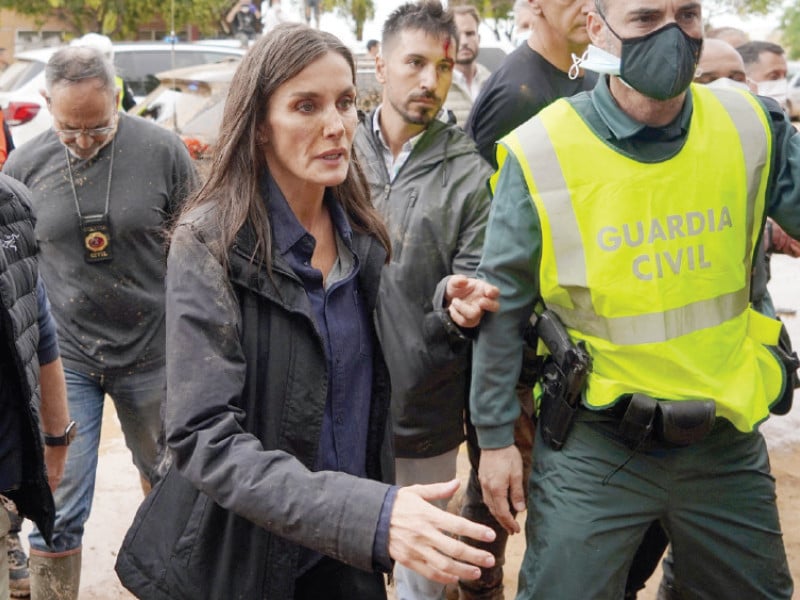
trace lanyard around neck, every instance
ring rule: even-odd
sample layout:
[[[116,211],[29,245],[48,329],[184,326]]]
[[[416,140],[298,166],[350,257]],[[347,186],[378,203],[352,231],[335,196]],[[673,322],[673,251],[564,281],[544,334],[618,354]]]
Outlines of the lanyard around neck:
[[[116,136],[111,140],[111,154],[109,166],[105,204],[103,216],[107,216],[109,212],[111,186],[112,180],[114,160],[114,147]],[[73,173],[68,148],[64,148],[70,183],[77,212],[79,219],[83,219],[76,187],[74,181]]]

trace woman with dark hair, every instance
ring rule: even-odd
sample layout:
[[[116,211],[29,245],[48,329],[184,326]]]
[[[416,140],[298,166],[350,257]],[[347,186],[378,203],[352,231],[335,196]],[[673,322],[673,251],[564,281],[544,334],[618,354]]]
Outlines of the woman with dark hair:
[[[454,534],[491,541],[493,531],[437,509],[425,500],[451,496],[459,482],[401,488],[390,486],[392,458],[388,413],[389,381],[372,320],[381,268],[388,254],[388,235],[372,205],[360,169],[350,153],[356,123],[354,58],[335,36],[296,24],[281,25],[255,44],[236,71],[227,101],[218,144],[207,182],[188,203],[172,234],[167,281],[167,352],[168,394],[165,429],[173,463],[139,510],[118,558],[117,570],[125,587],[147,600],[210,599],[385,599],[383,576],[394,559],[442,582],[476,578],[493,557],[448,536]]]

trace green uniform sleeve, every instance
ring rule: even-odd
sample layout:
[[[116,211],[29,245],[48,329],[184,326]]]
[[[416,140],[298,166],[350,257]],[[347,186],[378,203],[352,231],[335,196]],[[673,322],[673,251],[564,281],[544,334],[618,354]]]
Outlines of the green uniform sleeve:
[[[800,239],[800,135],[782,110],[771,110],[768,103],[766,107],[769,113],[773,131],[774,156],[771,191],[767,201],[767,214],[771,217],[793,238]]]
[[[521,368],[523,339],[522,332],[532,313],[539,289],[538,276],[541,247],[540,225],[521,167],[513,155],[509,154],[499,171],[488,223],[482,259],[476,275],[500,288],[500,310],[496,313],[487,313],[482,320],[474,349],[470,401],[471,419],[477,430],[479,445],[483,448],[502,448],[512,444],[514,423],[521,410],[514,390]]]

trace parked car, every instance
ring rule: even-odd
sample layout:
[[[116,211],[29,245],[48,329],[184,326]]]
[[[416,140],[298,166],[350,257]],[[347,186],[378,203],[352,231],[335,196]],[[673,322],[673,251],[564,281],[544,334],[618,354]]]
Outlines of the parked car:
[[[128,112],[153,120],[158,124],[179,134],[187,145],[193,158],[201,160],[207,157],[212,146],[216,143],[228,89],[239,61],[234,60],[212,65],[201,65],[166,71],[156,74],[160,84]],[[375,78],[375,61],[364,52],[355,51],[357,69],[356,82],[358,92],[357,105],[360,110],[367,111],[378,105],[381,99],[381,86]],[[455,115],[457,123],[464,124],[472,103],[467,93],[458,86],[451,86],[445,105]],[[504,51],[490,46],[487,56],[495,50]]]
[[[45,65],[57,48],[44,48],[17,53],[14,61],[0,76],[0,107],[4,112],[6,122],[10,125],[14,141],[17,147],[51,126],[52,118],[39,91],[45,88],[44,71]],[[144,42],[114,43],[114,61],[117,72],[128,84],[137,100],[141,100],[159,84],[154,74],[171,68],[183,67],[241,58],[245,52],[242,48],[184,43],[173,44]]]
[[[239,60],[232,60],[214,64],[194,66],[157,73],[160,84],[128,112],[152,120],[156,123],[179,134],[187,146],[193,158],[202,159],[206,157],[212,144],[216,142],[228,91]]]

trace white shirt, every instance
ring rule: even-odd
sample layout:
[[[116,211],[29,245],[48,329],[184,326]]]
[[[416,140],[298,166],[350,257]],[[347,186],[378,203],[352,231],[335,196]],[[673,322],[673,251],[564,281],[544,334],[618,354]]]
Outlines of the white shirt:
[[[465,90],[474,102],[479,93],[491,74],[488,68],[477,62],[472,63],[476,66],[476,71],[472,79],[471,85],[467,84],[466,79],[463,73],[457,69],[453,68],[453,83]]]
[[[414,136],[404,143],[398,156],[395,158],[381,131],[379,120],[381,105],[374,111],[372,127],[382,145],[382,152],[384,161],[389,174],[390,182],[393,181],[399,171],[408,158],[415,145],[419,141],[425,130]]]

